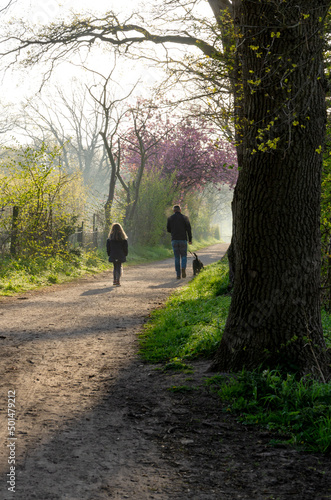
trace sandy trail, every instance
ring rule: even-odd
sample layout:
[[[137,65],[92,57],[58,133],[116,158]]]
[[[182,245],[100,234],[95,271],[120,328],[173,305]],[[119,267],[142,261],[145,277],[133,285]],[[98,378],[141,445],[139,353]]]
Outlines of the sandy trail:
[[[137,354],[137,334],[141,328],[149,311],[161,305],[170,293],[193,277],[190,267],[187,280],[176,280],[173,260],[169,259],[150,265],[125,267],[121,288],[112,287],[112,270],[68,284],[56,286],[12,298],[0,298],[0,336],[2,359],[0,371],[1,389],[1,468],[0,498],[21,500],[40,499],[94,500],[111,498],[122,499],[167,499],[191,498],[191,494],[176,465],[172,465],[163,457],[162,448],[153,438],[153,431],[148,420],[152,415],[155,426],[174,405],[166,393],[155,384],[148,386],[148,381],[154,377],[154,369],[142,363]],[[228,245],[219,244],[198,253],[206,265],[220,259]],[[10,438],[7,428],[7,405],[9,391],[15,391],[15,434]],[[10,454],[15,457],[15,494],[8,491],[10,466],[7,461]],[[210,494],[193,498],[214,498]]]

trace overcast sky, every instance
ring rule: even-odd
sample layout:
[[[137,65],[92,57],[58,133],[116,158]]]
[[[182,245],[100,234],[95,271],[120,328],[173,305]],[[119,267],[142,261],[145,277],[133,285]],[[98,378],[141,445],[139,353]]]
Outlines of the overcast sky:
[[[87,12],[103,14],[111,9],[118,13],[119,7],[121,13],[129,13],[139,8],[140,0],[125,0],[119,3],[118,0],[64,0],[62,3],[56,0],[16,0],[5,15],[5,19],[16,18],[23,18],[33,24],[39,25],[48,24],[59,18],[69,15],[71,11],[80,14]],[[16,66],[16,70],[6,76],[2,83],[3,97],[4,102],[15,103],[39,91],[42,75],[43,67],[28,68],[23,71],[18,71]],[[160,71],[152,67],[145,66],[141,63],[136,63],[119,60],[117,64],[118,70],[118,79],[124,86],[133,84],[139,79],[143,79],[142,91],[160,79]],[[84,80],[88,75],[70,64],[62,64],[55,72],[51,82],[58,82],[65,88],[71,86],[71,79],[75,77]],[[93,51],[93,57],[88,61],[88,66],[105,74],[112,68],[112,59],[109,52],[105,54],[105,48]],[[78,56],[70,58],[76,64],[81,63]]]
[[[109,10],[119,11],[119,9],[123,12],[127,11],[129,12],[135,9],[139,5],[140,1],[138,0],[123,0],[121,3],[116,0],[63,0],[62,2],[57,0],[16,0],[9,12],[9,15],[27,18],[34,23],[46,24],[61,16],[73,9],[77,13],[82,13],[88,11],[98,13],[103,13]]]
[[[148,10],[148,1],[155,6],[160,0],[152,0],[145,1],[146,7],[142,6],[143,2],[139,0],[63,0],[62,4],[57,0],[14,0],[13,4],[0,20],[18,19],[23,18],[28,23],[36,25],[46,25],[68,15],[73,11],[77,14],[89,13],[102,14],[112,10],[120,14],[130,13],[136,11],[143,13]],[[23,68],[16,64],[14,66],[14,71],[6,73],[1,82],[2,88],[2,95],[0,99],[0,105],[10,104],[10,113],[14,115],[22,102],[39,94],[45,68],[45,63],[37,66]],[[127,95],[134,84],[139,80],[140,82],[135,91],[135,96],[151,97],[151,88],[163,79],[165,74],[152,63],[147,63],[143,60],[133,61],[119,57],[116,66],[115,79],[118,85],[114,89],[117,98],[122,98]],[[80,57],[77,55],[69,57],[77,66],[69,63],[63,63],[58,66],[53,73],[50,81],[42,88],[41,97],[48,95],[56,96],[55,85],[61,88],[70,100],[72,89],[77,87],[73,77],[82,84],[90,86],[92,81],[91,73],[77,67],[81,62]],[[111,47],[102,43],[101,46],[93,48],[92,55],[86,63],[88,67],[107,76],[113,66]],[[206,2],[202,7],[206,14],[213,15]],[[162,47],[157,47],[156,51],[162,51]],[[0,0],[0,7],[3,2],[9,0]],[[182,90],[175,90],[177,95]],[[2,22],[2,27],[7,25]]]

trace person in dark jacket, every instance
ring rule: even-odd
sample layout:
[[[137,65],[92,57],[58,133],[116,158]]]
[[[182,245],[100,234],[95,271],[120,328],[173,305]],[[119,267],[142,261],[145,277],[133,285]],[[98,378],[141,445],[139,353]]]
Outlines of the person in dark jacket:
[[[187,240],[190,245],[192,242],[192,234],[190,222],[187,216],[183,215],[181,212],[181,208],[178,204],[173,207],[174,214],[167,219],[167,231],[171,234],[172,244],[175,260],[175,267],[177,279],[184,278],[186,277],[187,253]]]
[[[107,240],[107,253],[109,257],[109,262],[112,262],[114,266],[113,273],[114,280],[113,281],[113,285],[120,286],[120,279],[122,272],[122,263],[126,261],[126,257],[128,254],[128,244],[127,237],[120,223],[113,223]]]

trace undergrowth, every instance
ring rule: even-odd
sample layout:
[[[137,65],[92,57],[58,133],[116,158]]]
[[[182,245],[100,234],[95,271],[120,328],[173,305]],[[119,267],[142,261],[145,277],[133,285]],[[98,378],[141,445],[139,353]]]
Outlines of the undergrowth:
[[[297,381],[295,374],[284,374],[276,370],[269,370],[249,372],[244,370],[232,377],[217,375],[208,379],[207,384],[226,403],[224,411],[229,411],[237,415],[240,421],[246,425],[257,424],[277,433],[280,436],[272,441],[275,445],[279,442],[288,444],[314,452],[331,453],[331,384],[323,384],[307,377]]]
[[[108,266],[102,254],[98,252],[82,252],[80,253],[69,253],[65,255],[45,258],[40,256],[36,256],[27,258],[21,257],[13,258],[8,256],[1,258],[0,277],[0,296],[12,295],[29,290],[52,284],[66,282],[90,273],[99,272],[108,268]]]

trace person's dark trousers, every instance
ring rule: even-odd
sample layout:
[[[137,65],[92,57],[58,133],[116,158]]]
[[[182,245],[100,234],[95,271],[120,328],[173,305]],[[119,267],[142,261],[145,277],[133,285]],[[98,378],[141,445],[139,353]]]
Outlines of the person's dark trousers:
[[[114,282],[119,282],[120,280],[121,273],[121,269],[122,263],[120,261],[116,261],[113,263],[114,267],[113,272]]]
[[[172,244],[175,260],[175,268],[177,276],[179,279],[181,276],[181,269],[186,271],[187,259],[187,241],[185,240],[172,240]]]

